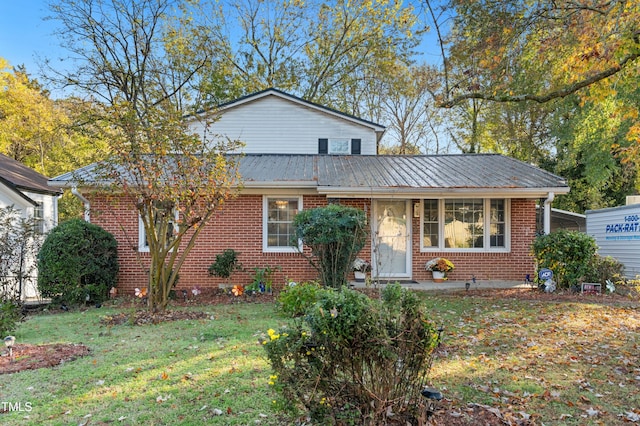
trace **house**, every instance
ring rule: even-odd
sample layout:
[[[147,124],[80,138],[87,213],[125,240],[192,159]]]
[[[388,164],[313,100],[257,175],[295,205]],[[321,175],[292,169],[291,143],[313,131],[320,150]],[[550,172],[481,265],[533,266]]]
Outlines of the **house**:
[[[298,281],[315,278],[317,274],[295,247],[289,246],[292,218],[300,210],[336,203],[357,207],[366,212],[371,232],[370,241],[358,256],[372,262],[374,276],[396,280],[428,280],[432,278],[423,266],[434,257],[445,256],[455,262],[456,270],[450,274],[450,279],[477,279],[521,280],[535,268],[528,249],[536,233],[536,201],[542,198],[548,208],[555,195],[567,193],[570,189],[562,178],[525,163],[500,155],[443,155],[385,156],[377,154],[378,143],[385,130],[383,126],[312,103],[274,89],[268,89],[220,106],[215,112],[220,117],[210,130],[194,122],[192,129],[198,134],[208,131],[246,142],[239,164],[243,185],[240,195],[226,204],[224,209],[203,231],[186,264],[181,270],[178,287],[216,287],[222,280],[208,275],[207,269],[218,254],[229,248],[236,250],[245,268],[280,266],[275,283],[281,285],[288,279]],[[138,253],[144,258],[143,238],[132,244],[126,235],[140,236],[138,214],[109,204],[105,196],[80,188],[92,212],[91,220],[113,233],[120,244],[120,286],[127,292],[146,283],[145,266],[136,260]],[[56,187],[73,187],[73,173],[51,179],[50,184]],[[233,277],[237,284],[250,283],[249,275],[237,274]],[[549,231],[549,214],[545,218],[545,230]],[[92,165],[77,172],[88,174]],[[98,216],[93,211],[110,212]]]
[[[25,219],[34,218],[37,231],[44,234],[57,225],[58,213],[57,199],[62,193],[60,189],[48,187],[48,178],[6,155],[0,154],[0,208],[12,207],[21,212],[21,217]],[[38,297],[36,277],[30,276],[25,281],[16,283],[19,293],[23,299]],[[25,263],[33,265],[34,259],[27,259]]]

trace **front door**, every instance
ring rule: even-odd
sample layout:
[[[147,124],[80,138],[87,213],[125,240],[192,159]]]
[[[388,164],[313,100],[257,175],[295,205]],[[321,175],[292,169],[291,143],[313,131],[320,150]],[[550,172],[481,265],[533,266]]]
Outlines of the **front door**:
[[[409,203],[404,200],[376,200],[374,206],[373,241],[373,275],[382,278],[411,278],[410,226]]]

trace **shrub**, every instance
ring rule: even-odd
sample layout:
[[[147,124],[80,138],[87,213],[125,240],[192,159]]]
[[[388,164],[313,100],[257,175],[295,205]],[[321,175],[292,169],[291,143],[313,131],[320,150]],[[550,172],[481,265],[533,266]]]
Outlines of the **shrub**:
[[[20,308],[16,302],[10,301],[0,301],[0,337],[3,337],[15,330],[16,324],[20,321],[21,317]]]
[[[216,255],[214,263],[209,266],[208,270],[211,276],[212,275],[227,279],[231,276],[234,271],[242,269],[242,265],[238,262],[238,257],[239,253],[232,249],[226,249],[223,253]]]
[[[358,252],[364,247],[367,236],[366,215],[361,209],[332,204],[325,207],[303,210],[294,217],[295,238],[300,240],[311,249],[314,258],[309,258],[310,263],[319,271],[321,283],[330,287],[337,288],[346,284],[349,272]]]
[[[108,232],[96,225],[88,223],[79,219],[72,219],[61,224],[52,230],[46,239],[38,255],[38,288],[43,296],[50,297],[56,302],[72,304],[79,304],[84,302],[88,296],[91,301],[98,303],[107,299],[110,288],[117,284],[118,263],[117,258],[117,244],[115,238]]]
[[[590,263],[597,250],[597,246],[594,238],[582,232],[565,230],[559,230],[546,235],[538,236],[532,244],[532,253],[539,268],[548,268],[554,272],[554,277],[558,287],[569,288],[581,281],[587,276],[590,268]]]
[[[610,256],[603,257],[597,254],[592,257],[592,258],[589,264],[589,268],[584,280],[586,282],[592,282],[605,283],[607,279],[615,282],[620,282],[624,280],[623,276],[624,274],[624,265],[616,259]]]
[[[13,206],[0,208],[0,302],[13,302],[18,303],[24,296],[22,292],[25,282],[30,282],[36,274],[35,261],[37,254],[44,238],[39,232],[34,218],[25,219],[21,217],[21,211],[13,207]]]
[[[424,410],[424,403],[420,393],[424,386],[430,365],[430,360],[437,341],[437,332],[426,316],[415,295],[395,284],[384,289],[382,300],[374,300],[356,291],[343,287],[339,290],[320,290],[317,303],[307,309],[304,316],[290,327],[268,331],[268,340],[263,343],[270,363],[275,372],[270,381],[287,401],[291,401],[304,408],[309,416],[319,424],[389,424],[392,414],[394,424],[414,424]]]
[[[316,303],[322,291],[326,291],[318,282],[307,282],[287,287],[278,295],[278,310],[286,316],[293,318],[301,316],[312,306]]]
[[[277,271],[281,271],[282,268],[279,266],[265,266],[261,268],[259,267],[254,267],[253,270],[252,281],[250,285],[246,287],[245,291],[264,292],[269,292],[272,290],[273,280],[273,276]]]

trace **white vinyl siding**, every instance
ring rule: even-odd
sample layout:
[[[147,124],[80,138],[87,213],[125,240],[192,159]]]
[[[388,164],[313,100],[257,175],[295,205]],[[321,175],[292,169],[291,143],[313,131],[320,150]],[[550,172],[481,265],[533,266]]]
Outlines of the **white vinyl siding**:
[[[276,96],[267,96],[241,106],[225,110],[218,121],[213,124],[207,133],[226,136],[230,138],[239,140],[245,143],[242,152],[249,154],[318,154],[318,138],[326,138],[333,140],[344,140],[361,139],[361,155],[376,155],[376,134],[372,129],[345,119],[288,101]],[[197,121],[192,124],[192,130],[198,134],[202,134],[203,128]]]

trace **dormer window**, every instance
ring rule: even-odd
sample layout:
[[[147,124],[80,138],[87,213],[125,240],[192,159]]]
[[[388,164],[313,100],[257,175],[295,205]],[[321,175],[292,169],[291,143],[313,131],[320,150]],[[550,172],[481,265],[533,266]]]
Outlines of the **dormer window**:
[[[331,154],[342,155],[346,155],[350,154],[350,144],[348,139],[329,139],[328,149],[328,153]]]
[[[319,139],[318,152],[319,154],[342,155],[357,155],[361,154],[361,139],[335,138],[327,138],[325,139]]]

